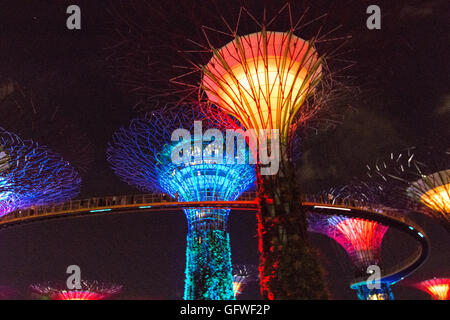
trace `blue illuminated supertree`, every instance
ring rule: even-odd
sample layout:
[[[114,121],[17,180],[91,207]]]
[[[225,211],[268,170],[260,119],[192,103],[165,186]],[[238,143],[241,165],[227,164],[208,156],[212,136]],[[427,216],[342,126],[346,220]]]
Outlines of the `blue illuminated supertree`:
[[[255,180],[255,172],[253,167],[247,164],[231,163],[222,151],[194,133],[194,139],[171,141],[171,135],[174,130],[180,128],[191,129],[195,120],[201,120],[201,115],[188,108],[152,113],[143,118],[133,120],[128,128],[123,128],[115,134],[108,148],[108,160],[116,174],[128,183],[146,191],[163,191],[181,202],[198,201],[232,201],[237,199],[241,194],[252,186]],[[234,299],[232,270],[229,235],[226,229],[230,209],[198,208],[184,208],[188,224],[186,259],[186,274],[184,300],[208,299]],[[239,150],[233,145],[233,160],[246,158],[248,153],[244,150]],[[174,163],[172,153],[183,157],[184,161],[180,163]],[[211,127],[214,125],[203,121],[203,125]]]
[[[71,166],[71,165],[60,156],[47,148],[39,145],[31,141],[23,141],[16,135],[0,128],[0,216],[5,215],[15,210],[28,208],[33,206],[37,206],[61,202],[77,195],[79,191],[80,179],[79,175]]]

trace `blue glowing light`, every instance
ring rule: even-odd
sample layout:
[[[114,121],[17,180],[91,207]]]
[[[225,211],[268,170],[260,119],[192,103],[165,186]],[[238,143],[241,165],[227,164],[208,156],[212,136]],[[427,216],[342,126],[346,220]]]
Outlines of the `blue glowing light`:
[[[191,111],[178,111],[171,115],[153,113],[149,118],[132,120],[129,129],[123,128],[113,137],[108,149],[108,159],[114,171],[125,181],[146,191],[162,191],[181,202],[212,201],[234,201],[245,191],[253,186],[256,178],[254,166],[248,164],[248,160],[242,163],[229,162],[230,157],[220,155],[212,145],[197,139],[175,142],[171,140],[172,131],[179,128],[192,128],[194,118],[186,117]],[[229,236],[226,226],[230,209],[200,208],[184,208],[188,224],[184,299],[234,299],[232,269]],[[234,160],[248,158],[248,150],[238,150],[235,143]],[[179,163],[172,162],[172,151],[180,149],[185,162]]]
[[[357,295],[360,300],[394,300],[394,296],[391,287],[392,283],[382,282],[373,284],[373,288],[369,288],[368,283],[364,282],[357,286],[351,288],[357,290]]]
[[[65,201],[78,194],[80,182],[81,182],[78,174],[71,166],[58,155],[47,148],[39,145],[31,141],[23,141],[19,137],[0,128],[0,217],[15,210]]]

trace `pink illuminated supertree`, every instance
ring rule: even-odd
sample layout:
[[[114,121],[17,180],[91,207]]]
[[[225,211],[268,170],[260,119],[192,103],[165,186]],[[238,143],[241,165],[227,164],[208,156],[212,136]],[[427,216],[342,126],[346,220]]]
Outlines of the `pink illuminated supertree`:
[[[103,300],[121,291],[122,286],[118,285],[103,283],[96,281],[83,281],[81,283],[81,289],[68,289],[65,283],[62,284],[49,282],[40,284],[35,284],[30,286],[33,293],[42,299],[55,300]]]
[[[431,295],[434,300],[450,300],[450,278],[435,278],[427,280],[414,284],[413,286],[421,290],[426,292]]]
[[[349,218],[342,216],[332,216],[318,215],[314,214],[309,216],[309,230],[326,235],[338,242],[347,252],[355,267],[358,276],[362,274],[366,275],[367,267],[371,265],[379,265],[381,258],[381,244],[388,227],[377,222],[358,218]]]

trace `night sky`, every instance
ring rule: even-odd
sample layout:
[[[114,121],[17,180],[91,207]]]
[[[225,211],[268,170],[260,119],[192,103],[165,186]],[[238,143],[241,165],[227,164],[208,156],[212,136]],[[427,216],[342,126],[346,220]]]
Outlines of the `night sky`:
[[[355,63],[345,74],[354,95],[347,102],[352,107],[339,109],[340,120],[337,127],[303,136],[299,172],[306,192],[316,192],[329,187],[347,183],[354,177],[364,174],[364,165],[395,151],[414,145],[430,145],[441,149],[449,146],[450,94],[450,9],[447,1],[393,1],[322,0],[306,2],[312,14],[328,13],[328,24],[342,26],[339,32],[352,36],[346,46],[348,60]],[[80,142],[89,146],[80,198],[105,195],[140,193],[116,178],[106,161],[106,145],[114,131],[127,124],[138,113],[132,108],[142,99],[118,84],[109,59],[109,47],[117,37],[110,9],[120,1],[68,1],[58,0],[34,1],[0,0],[0,86],[13,82],[30,96],[42,114],[50,113],[57,107],[60,117],[58,121],[70,124],[73,144],[57,135],[43,133],[51,131],[51,123],[31,129],[27,118],[11,121],[17,106],[0,99],[0,125],[51,146],[67,157],[76,157]],[[181,211],[151,213],[119,214],[41,222],[0,231],[0,283],[17,289],[17,297],[28,297],[27,287],[32,283],[50,280],[65,280],[67,265],[80,265],[83,279],[94,279],[122,284],[125,288],[119,297],[125,299],[179,299],[183,296],[184,282],[186,221]],[[348,286],[352,276],[350,262],[342,248],[324,236],[311,234],[311,242],[320,251],[333,299],[356,299],[356,295]],[[424,228],[432,243],[431,258],[410,278],[421,280],[435,276],[448,276],[450,261],[450,238],[441,227],[426,217],[413,215],[413,219]],[[230,229],[233,264],[257,264],[258,260],[255,215],[248,212],[231,212]],[[405,258],[415,250],[415,242],[404,235],[389,230],[383,243],[384,264],[389,267]],[[66,6],[78,3],[82,12],[82,31],[69,31],[66,27]],[[365,23],[367,16],[365,9],[370,4],[379,4],[383,13],[381,30],[367,30]],[[396,299],[429,299],[426,294],[399,284],[393,288]],[[180,8],[174,3],[163,8],[167,20],[180,15]],[[254,283],[241,298],[259,299],[258,287]],[[240,1],[217,1],[236,9]],[[248,5],[258,12],[261,1],[252,1]],[[147,20],[152,21],[151,9]]]

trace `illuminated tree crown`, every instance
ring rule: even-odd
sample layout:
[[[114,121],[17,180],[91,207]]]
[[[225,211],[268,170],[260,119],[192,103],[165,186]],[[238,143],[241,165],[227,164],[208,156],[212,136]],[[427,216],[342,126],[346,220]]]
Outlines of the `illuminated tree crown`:
[[[415,287],[426,292],[431,295],[434,300],[450,300],[450,278],[434,278],[432,279],[423,281],[419,283],[415,284]]]
[[[120,292],[123,286],[104,283],[97,281],[88,281],[82,280],[80,284],[82,289],[68,289],[65,283],[56,283],[50,282],[39,284],[35,284],[30,286],[33,293],[41,297],[41,299],[58,300],[102,300]]]
[[[202,85],[207,94],[210,101],[218,106],[225,112],[237,118],[246,129],[279,129],[283,137],[287,136],[289,128],[297,112],[302,112],[302,107],[307,96],[320,79],[321,71],[321,63],[316,52],[311,44],[297,37],[291,32],[272,32],[264,30],[260,32],[240,37],[239,36],[222,48],[213,51],[213,57],[203,70],[204,74]]]
[[[58,154],[54,153],[47,148],[39,145],[31,141],[23,141],[19,137],[0,128],[0,215],[4,215],[14,210],[27,208],[35,206],[60,202],[72,198],[78,194],[81,180],[77,172],[72,168],[70,164],[63,159]]]

